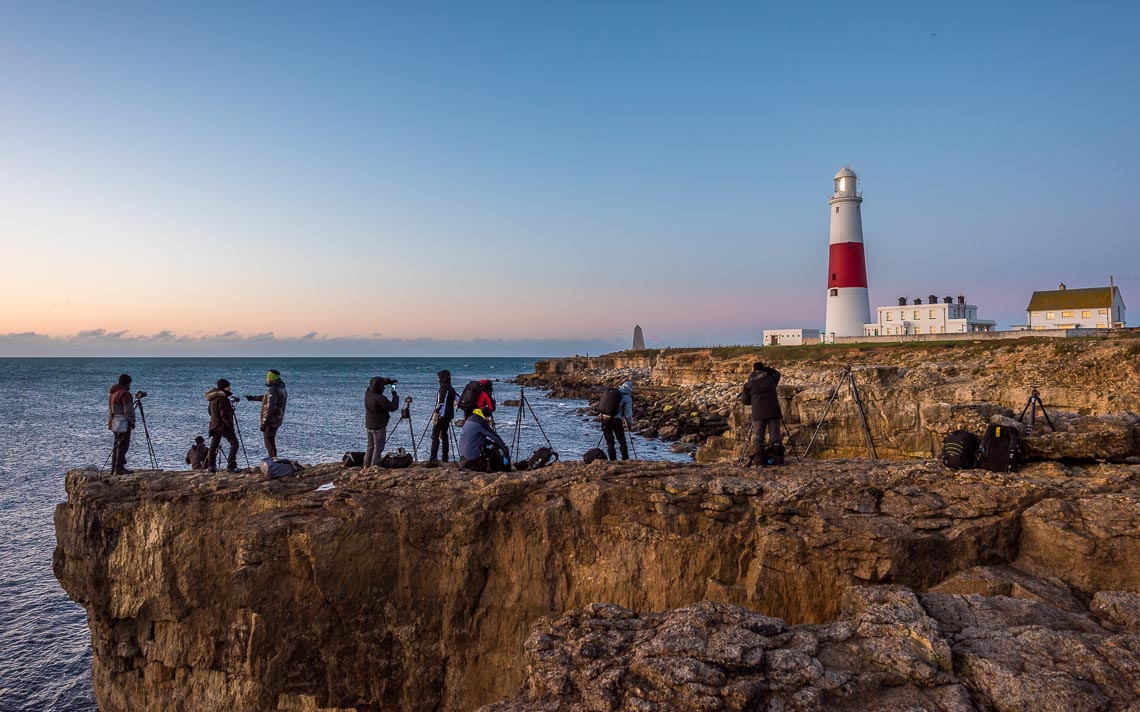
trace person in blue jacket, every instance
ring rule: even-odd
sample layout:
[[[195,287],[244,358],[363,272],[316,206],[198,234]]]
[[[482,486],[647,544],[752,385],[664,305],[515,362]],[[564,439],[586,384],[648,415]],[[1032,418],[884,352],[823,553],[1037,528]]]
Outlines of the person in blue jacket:
[[[625,429],[626,424],[632,425],[633,412],[632,401],[633,383],[627,379],[618,389],[622,396],[617,415],[611,416],[602,415],[602,428],[607,447],[609,460],[616,460],[615,439],[620,444],[621,460],[628,460],[628,447]]]
[[[474,409],[469,417],[464,420],[459,441],[459,460],[461,469],[490,472],[507,470],[511,469],[509,449],[500,436],[489,427],[487,420],[481,409]]]

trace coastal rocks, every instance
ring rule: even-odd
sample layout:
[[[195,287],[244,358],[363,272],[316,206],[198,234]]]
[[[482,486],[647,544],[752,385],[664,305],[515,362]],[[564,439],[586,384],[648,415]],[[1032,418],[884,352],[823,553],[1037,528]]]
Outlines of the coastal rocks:
[[[477,474],[446,467],[391,471],[320,465],[279,481],[244,473],[223,478],[179,473],[112,476],[81,469],[67,474],[68,501],[57,508],[54,572],[68,594],[85,608],[92,637],[94,687],[101,710],[468,709],[514,696],[527,679],[524,651],[538,621],[578,610],[613,623],[598,629],[656,641],[653,656],[631,642],[579,637],[569,681],[596,670],[598,699],[720,700],[725,706],[774,697],[808,709],[827,708],[833,695],[861,708],[960,708],[954,699],[1001,708],[1001,691],[1018,668],[1038,686],[1036,659],[1000,646],[994,663],[984,647],[1050,641],[1043,664],[1075,676],[1086,654],[1127,665],[1099,630],[1035,612],[1040,605],[1087,618],[1089,600],[1120,636],[1133,624],[1134,599],[1105,592],[1139,593],[1135,523],[1140,517],[1139,466],[1031,464],[1017,474],[948,470],[936,464],[834,460],[763,469],[637,462],[558,463],[534,472]],[[1090,662],[1095,690],[1111,709],[1120,695],[1114,677]],[[982,590],[1028,607],[992,612],[965,592]],[[930,595],[969,601],[969,606],[931,605]],[[1068,630],[1081,634],[1081,655],[1066,649]],[[967,676],[958,649],[977,656],[969,669],[989,671]],[[637,614],[603,613],[594,603],[610,603]],[[764,674],[761,688],[744,681],[752,669]],[[621,620],[651,621],[630,633]],[[714,642],[687,642],[690,632]]]
[[[795,626],[730,605],[704,602],[664,612],[639,614],[612,604],[598,604],[540,623],[525,643],[527,675],[516,699],[484,707],[482,712],[685,709],[721,710],[904,709],[959,710],[975,709],[1020,710],[1130,709],[1140,694],[1140,635],[1113,633],[1087,614],[1061,611],[1041,603],[1004,598],[939,594],[918,595],[899,587],[851,587],[844,592],[842,614],[828,624]],[[1105,611],[1119,612],[1118,600],[1105,596]]]

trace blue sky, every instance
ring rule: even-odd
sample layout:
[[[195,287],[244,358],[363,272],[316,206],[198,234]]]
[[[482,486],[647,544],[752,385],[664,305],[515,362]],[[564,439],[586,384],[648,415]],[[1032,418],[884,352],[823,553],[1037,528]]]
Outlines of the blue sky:
[[[570,353],[626,343],[638,322],[651,345],[756,342],[762,328],[823,325],[830,177],[844,163],[860,172],[872,307],[900,297],[964,293],[1001,326],[1020,322],[1033,289],[1106,285],[1109,274],[1140,276],[1138,176],[1140,60],[1135,49],[1140,6],[1134,3],[885,4],[849,3],[681,3],[381,5],[199,4],[182,8],[132,4],[12,4],[0,9],[0,241],[10,275],[0,285],[0,336],[0,354],[31,332],[49,346],[98,329],[172,344],[230,342],[234,333],[284,347],[315,331],[333,353],[418,339],[427,346],[479,338],[505,343],[559,344]],[[1123,281],[1125,302],[1140,311],[1140,281]]]

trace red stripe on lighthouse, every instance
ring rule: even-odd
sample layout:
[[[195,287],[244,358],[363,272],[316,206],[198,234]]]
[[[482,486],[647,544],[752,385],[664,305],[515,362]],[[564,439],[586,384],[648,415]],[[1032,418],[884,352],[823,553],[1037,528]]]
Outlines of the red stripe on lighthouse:
[[[863,242],[846,242],[830,244],[828,288],[860,287],[867,288],[867,280]]]

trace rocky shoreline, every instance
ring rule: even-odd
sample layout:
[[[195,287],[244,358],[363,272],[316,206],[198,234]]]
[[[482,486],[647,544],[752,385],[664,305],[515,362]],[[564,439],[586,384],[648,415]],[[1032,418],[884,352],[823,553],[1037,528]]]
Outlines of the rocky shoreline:
[[[79,469],[67,474],[68,501],[57,508],[54,571],[69,595],[86,609],[92,634],[94,687],[101,710],[440,710],[604,709],[1022,709],[1029,699],[1043,709],[1133,709],[1140,693],[1140,465],[1036,463],[1015,474],[949,470],[935,464],[831,459],[760,470],[721,465],[654,463],[559,464],[533,472],[473,476],[451,468],[388,470],[322,465],[281,481],[248,474],[143,473],[114,477]]]

